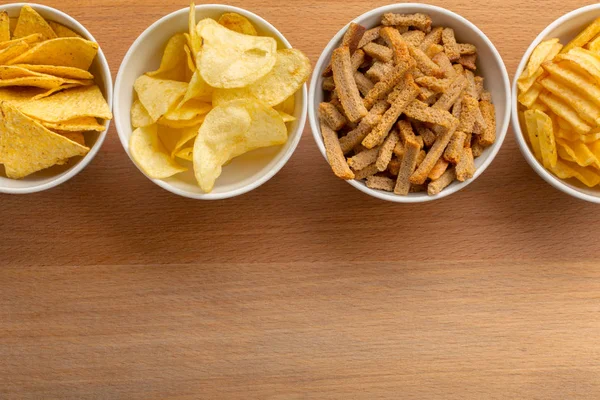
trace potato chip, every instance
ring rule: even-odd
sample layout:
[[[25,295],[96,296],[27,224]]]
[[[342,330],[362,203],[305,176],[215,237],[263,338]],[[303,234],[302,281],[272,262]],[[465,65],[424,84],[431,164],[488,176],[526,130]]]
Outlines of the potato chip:
[[[23,104],[20,109],[23,113],[29,116],[43,121],[56,123],[83,117],[91,117],[105,119],[111,119],[112,115],[110,109],[97,85],[84,87],[69,89],[56,94],[52,96],[43,98]]]
[[[82,117],[69,120],[56,123],[40,121],[42,125],[52,130],[63,131],[101,131],[105,130],[105,126],[103,124],[99,124],[96,118],[90,117]]]
[[[600,89],[592,83],[593,78],[584,71],[579,72],[569,67],[569,63],[556,63],[548,62],[543,64],[543,68],[553,77],[555,77],[563,81],[568,84],[573,88],[579,91],[589,99],[600,105]]]
[[[188,38],[188,44],[195,60],[202,46],[202,41],[196,29],[196,13],[195,4],[192,0],[190,7],[188,18],[188,27],[189,31]]]
[[[11,40],[4,42],[0,42],[0,50],[5,49],[17,43],[21,43],[23,42],[29,46],[24,48],[26,49],[30,46],[39,42],[42,41],[42,35],[40,34],[32,34],[34,35],[30,35],[23,38]]]
[[[595,79],[597,85],[600,83],[600,62],[593,57],[588,56],[590,55],[580,53],[576,50],[584,50],[582,49],[573,49],[567,53],[558,55],[556,58],[557,61],[568,61],[572,63],[582,71],[584,71],[590,75]]]
[[[167,153],[157,134],[157,125],[151,125],[146,127],[136,129],[132,134],[130,139],[129,148],[131,156],[138,166],[152,179],[164,179],[187,170],[188,169],[176,163]]]
[[[57,37],[80,37],[82,36],[78,34],[69,28],[59,23],[52,21],[47,21],[48,24],[52,29],[55,33]]]
[[[194,72],[186,90],[185,96],[179,104],[178,107],[181,107],[191,99],[197,99],[202,100],[208,102],[212,102],[212,96],[214,89],[204,81],[200,72],[197,68],[195,72]]]
[[[0,66],[8,63],[16,58],[24,52],[25,52],[29,49],[29,45],[23,40],[11,41],[11,42],[15,42],[0,51]]]
[[[200,125],[198,125],[191,127],[182,129],[179,138],[175,144],[172,152],[170,157],[175,157],[176,155],[184,146],[197,137],[199,131]],[[192,144],[192,152],[193,150],[193,142]]]
[[[581,95],[579,91],[573,90],[567,85],[556,79],[551,77],[542,79],[540,83],[544,88],[554,95],[566,102],[574,108],[580,117],[593,126],[597,126],[600,121],[600,107],[598,107],[590,100]]]
[[[213,109],[207,116],[199,131],[195,141],[193,159],[195,176],[201,189],[205,192],[209,192],[213,189],[215,181],[221,174],[223,165],[231,159],[247,152],[258,148],[284,144],[287,140],[287,129],[284,122],[277,112],[255,101],[241,100],[235,100]]]
[[[14,64],[13,67],[18,67],[34,72],[51,75],[62,78],[70,79],[83,80],[90,80],[94,79],[93,75],[86,70],[81,69],[72,67],[61,66],[47,65]]]
[[[212,108],[211,104],[195,99],[191,99],[181,106],[166,113],[165,112],[164,118],[166,119],[175,121],[180,120],[190,120],[195,118],[199,116],[207,114]]]
[[[600,168],[600,161],[587,145],[579,141],[572,142],[568,142],[562,139],[558,139],[557,142],[559,145],[570,158],[566,161],[571,161],[571,160],[580,166],[584,167],[591,166],[595,166],[596,168]]]
[[[257,32],[255,28],[251,22],[245,17],[239,14],[235,13],[224,13],[218,20],[219,24],[233,31],[246,35],[257,36]]]
[[[542,155],[540,146],[540,142],[538,130],[537,119],[537,115],[535,110],[528,110],[524,112],[524,117],[528,136],[534,155],[538,161],[542,162]]]
[[[83,146],[85,146],[85,138],[82,132],[76,132],[60,131],[56,131],[54,132],[69,139],[70,140]]]
[[[13,34],[13,38],[19,38],[38,33],[42,35],[43,40],[55,39],[57,36],[50,26],[33,8],[28,5],[24,5],[21,9],[19,18]]]
[[[517,81],[517,86],[521,92],[527,92],[539,77],[543,75],[544,71],[541,67],[543,62],[551,60],[560,52],[562,45],[558,43],[558,39],[550,39],[539,44],[533,51],[527,66]]]
[[[180,33],[175,35],[169,39],[165,48],[159,69],[155,71],[146,73],[146,75],[160,79],[188,82],[187,75],[188,66],[187,63],[187,57],[184,48],[186,41],[184,34]]]
[[[200,125],[179,129],[158,125],[158,136],[161,142],[164,146],[167,154],[174,158],[177,152],[183,148],[189,141],[194,139],[198,134]]]
[[[86,155],[89,149],[49,130],[36,121],[26,116],[13,106],[3,101],[0,105],[0,133],[0,157],[4,165],[7,178],[19,179],[38,171],[59,164],[63,164],[72,157]]]
[[[8,14],[6,11],[2,11],[4,12],[0,12],[0,43],[8,41],[10,41],[11,37],[10,28],[10,22]]]
[[[584,143],[589,144],[594,143],[598,141],[600,141],[600,132],[591,132],[585,135],[579,135],[578,139],[575,139],[581,141]]]
[[[563,48],[562,52],[565,53],[569,52],[572,49],[578,47],[582,47],[600,33],[600,18],[599,18],[589,25],[581,32],[570,42]]]
[[[287,114],[293,115],[295,112],[295,97],[293,94],[281,103],[273,107],[275,110],[283,112]]]
[[[193,161],[193,147],[187,147],[178,151],[175,155],[177,157],[183,159],[187,161]]]
[[[196,71],[195,61],[193,57],[190,49],[188,44],[186,43],[184,46],[184,52],[186,53],[187,65],[188,63],[188,68],[192,73]]]
[[[143,127],[149,126],[154,123],[154,122],[150,116],[147,111],[139,100],[135,100],[132,106],[131,111],[131,121],[134,128]]]
[[[134,82],[134,88],[138,96],[140,101],[155,123],[158,119],[170,110],[173,109],[178,102],[184,95],[188,87],[187,83],[176,81],[159,79],[142,75]]]
[[[600,174],[592,170],[594,169],[581,167],[576,164],[565,161],[558,160],[557,165],[550,170],[559,178],[562,179],[576,178],[584,184],[589,187],[597,186],[600,182]]]
[[[542,85],[536,82],[526,91],[520,93],[518,97],[518,101],[526,107],[531,108],[538,98],[543,89]]]
[[[538,138],[540,145],[540,150],[542,158],[542,162],[546,168],[549,168],[555,166],[557,161],[557,152],[552,120],[548,115],[540,111],[534,110],[536,117]]]
[[[588,133],[592,128],[581,119],[573,108],[563,101],[552,95],[544,93],[541,93],[539,97],[540,101],[546,105],[553,113],[567,121],[579,134],[583,134]]]
[[[26,64],[47,65],[64,66],[77,68],[85,70],[89,69],[98,51],[98,44],[81,38],[71,37],[65,38],[58,38],[45,41],[37,44],[18,57],[11,60],[9,64]]]
[[[600,36],[596,36],[594,39],[586,44],[586,48],[590,50],[591,51],[598,53],[600,50]]]
[[[198,34],[203,40],[202,52],[197,56],[197,66],[206,82],[216,88],[235,88],[247,86],[261,78],[271,71],[277,59],[277,44],[274,38],[268,37],[258,37],[241,34],[230,30],[220,25],[214,20],[207,18],[198,23],[196,30]]]
[[[311,65],[309,60],[301,51],[294,49],[286,49],[277,51],[277,60],[271,71],[265,76],[248,86],[243,88],[229,89],[216,89],[213,96],[213,105],[218,105],[236,99],[254,99],[263,103],[268,106],[274,106],[282,102],[296,92],[307,80],[311,70]]]
[[[296,119],[295,117],[286,113],[282,111],[276,110],[282,118],[285,123],[295,121]]]
[[[167,119],[163,116],[158,120],[158,124],[169,127],[179,129],[187,128],[195,126],[202,124],[206,116],[207,115],[200,115],[196,117],[188,120],[175,120]]]

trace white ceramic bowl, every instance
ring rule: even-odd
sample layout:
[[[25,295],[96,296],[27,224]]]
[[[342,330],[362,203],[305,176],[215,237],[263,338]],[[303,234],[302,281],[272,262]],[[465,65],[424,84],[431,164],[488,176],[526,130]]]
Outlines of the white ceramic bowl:
[[[240,195],[255,189],[269,180],[287,163],[299,143],[305,124],[307,108],[307,91],[306,84],[295,94],[295,120],[291,125],[288,141],[285,145],[265,148],[250,152],[234,159],[229,165],[225,166],[211,193],[204,193],[198,186],[194,177],[192,163],[181,162],[190,168],[187,172],[163,180],[148,178],[161,187],[173,193],[190,198],[209,200],[223,199]],[[129,140],[132,133],[130,110],[134,97],[133,84],[137,78],[146,72],[154,70],[159,66],[165,45],[170,37],[179,32],[188,32],[188,15],[189,9],[185,8],[167,15],[153,24],[140,35],[128,51],[120,67],[115,86],[114,111],[115,122],[122,145],[129,156]],[[198,5],[196,9],[196,21],[206,18],[217,18],[225,12],[235,12],[247,17],[255,26],[259,35],[271,36],[277,40],[280,48],[291,48],[290,44],[278,30],[262,18],[248,11],[236,7],[221,5]]]
[[[473,178],[464,182],[454,182],[436,196],[430,196],[425,193],[412,193],[406,196],[401,196],[379,190],[370,189],[361,181],[351,180],[347,182],[361,191],[379,199],[402,203],[412,203],[425,202],[443,198],[464,188],[480,176],[490,164],[500,149],[505,137],[510,118],[510,87],[508,75],[502,58],[490,40],[473,24],[461,16],[443,8],[424,4],[408,3],[400,3],[381,7],[368,12],[353,20],[369,29],[380,24],[383,13],[425,13],[430,15],[433,21],[433,25],[450,27],[454,29],[458,41],[474,44],[478,49],[478,75],[485,77],[485,88],[491,92],[496,111],[497,123],[497,138],[495,143],[484,151],[482,155],[475,160],[477,170]],[[314,138],[322,154],[326,158],[325,149],[318,121],[318,104],[323,101],[324,95],[322,88],[322,72],[329,63],[333,50],[338,47],[348,26],[340,30],[328,44],[321,55],[314,70],[311,82],[309,96],[309,119]]]
[[[74,157],[65,165],[52,167],[41,171],[19,180],[10,179],[6,177],[2,166],[0,166],[0,193],[22,194],[40,192],[54,187],[65,182],[75,176],[89,164],[99,151],[105,139],[111,122],[106,120],[104,132],[90,132],[85,134],[86,143],[91,149],[85,157]],[[14,3],[16,4],[0,5],[0,11],[7,11],[10,17],[18,17],[22,6],[29,4],[45,19],[54,21],[64,25],[89,40],[97,42],[89,31],[75,19],[61,11],[42,5],[27,3]],[[109,65],[100,47],[90,69],[110,108],[112,110],[113,86]]]
[[[542,164],[537,161],[526,140],[518,116],[518,103],[517,98],[518,94],[517,81],[525,67],[534,49],[541,41],[551,38],[559,38],[561,43],[566,44],[588,25],[600,16],[600,3],[583,7],[566,14],[556,20],[543,30],[532,43],[522,58],[513,81],[512,94],[512,122],[519,147],[526,160],[539,176],[555,188],[574,197],[591,202],[600,203],[600,187],[589,188],[575,179],[562,180],[544,168]]]

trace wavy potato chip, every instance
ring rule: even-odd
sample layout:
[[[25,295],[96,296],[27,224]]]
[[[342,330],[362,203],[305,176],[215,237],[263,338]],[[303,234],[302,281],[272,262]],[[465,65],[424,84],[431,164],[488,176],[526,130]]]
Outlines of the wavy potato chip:
[[[600,173],[599,173],[591,168],[586,168],[570,162],[558,160],[557,164],[550,169],[557,177],[564,179],[575,178],[590,188],[596,186],[600,183]]]
[[[13,35],[14,38],[20,38],[34,34],[41,34],[43,39],[44,40],[55,39],[57,35],[44,18],[39,15],[30,5],[24,5],[21,9]]]
[[[239,14],[235,13],[224,13],[218,20],[219,24],[233,31],[246,35],[257,36],[257,32],[253,24],[245,17]]]
[[[562,157],[568,161],[572,161],[582,167],[593,166],[600,169],[600,161],[587,145],[585,143],[578,141],[572,142],[568,142],[562,139],[558,139],[557,142],[560,147],[568,157],[569,158]]]
[[[69,28],[59,23],[52,21],[47,21],[48,25],[50,26],[57,36],[58,37],[81,37],[81,36]]]
[[[34,72],[51,75],[58,77],[67,79],[86,80],[90,80],[94,79],[93,75],[86,70],[81,69],[72,67],[49,65],[14,64],[13,67],[18,67]]]
[[[98,44],[81,38],[73,37],[53,39],[41,42],[35,45],[24,53],[17,57],[12,59],[9,64],[24,64],[49,65],[73,67],[85,70],[89,69],[98,51]]]
[[[140,101],[154,122],[158,121],[163,115],[173,108],[184,95],[188,87],[187,83],[170,80],[164,80],[142,75],[134,82],[134,88]]]
[[[85,147],[49,130],[38,122],[26,116],[16,108],[3,101],[0,105],[0,158],[4,165],[7,177],[15,179],[19,179],[57,164],[63,164],[72,157],[86,155],[90,148]]]
[[[66,90],[51,96],[29,102],[22,105],[20,109],[23,113],[33,118],[43,121],[56,123],[83,117],[91,117],[105,119],[112,119],[112,114],[98,86],[94,85]]]
[[[200,129],[194,145],[193,163],[195,176],[201,189],[208,194],[213,188],[215,182],[222,172],[222,166],[230,160],[245,153],[259,148],[284,144],[287,140],[287,129],[280,115],[275,111],[256,101],[242,100],[236,100],[214,108],[208,115]]]
[[[99,124],[95,117],[81,117],[73,119],[56,123],[40,121],[42,125],[43,125],[49,129],[59,131],[67,131],[71,132],[82,131],[102,131],[106,128],[103,124]]]
[[[176,163],[169,155],[158,137],[157,129],[157,125],[152,125],[142,128],[138,128],[132,133],[129,144],[129,149],[131,156],[138,166],[152,179],[164,179],[187,170],[188,169]]]
[[[131,110],[131,122],[134,128],[145,127],[150,125],[154,123],[148,112],[139,100],[139,99],[134,101]]]
[[[23,42],[28,45],[28,47],[41,41],[42,41],[42,35],[40,34],[34,34],[19,39],[15,39],[3,42],[0,42],[0,50],[5,49],[17,43],[21,43]]]
[[[188,70],[187,57],[184,48],[186,44],[185,34],[179,33],[170,38],[165,48],[159,69],[158,70],[146,73],[146,75],[160,79],[188,82]]]
[[[213,98],[213,104],[218,105],[239,98],[253,98],[263,103],[268,106],[275,106],[285,100],[299,90],[309,77],[311,69],[311,65],[309,59],[300,51],[296,49],[277,50],[276,62],[274,66],[268,74],[247,87],[234,89],[216,89]]]
[[[7,11],[2,11],[4,12],[0,12],[0,43],[10,41],[11,37],[10,28],[10,21]]]
[[[230,30],[220,25],[214,20],[208,18],[199,22],[196,28],[197,33],[203,40],[203,47],[197,58],[197,66],[201,73],[204,80],[210,85],[216,88],[235,88],[247,86],[266,75],[274,67],[276,60],[277,44],[274,38],[244,35]]]

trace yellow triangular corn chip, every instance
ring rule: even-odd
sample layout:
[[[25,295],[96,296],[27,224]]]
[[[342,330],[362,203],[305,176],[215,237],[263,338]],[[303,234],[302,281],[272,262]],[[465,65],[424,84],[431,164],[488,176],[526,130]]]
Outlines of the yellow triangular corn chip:
[[[53,130],[64,131],[102,131],[106,128],[103,124],[99,124],[96,118],[90,117],[82,117],[70,120],[64,121],[58,123],[54,123],[41,121],[42,125],[48,128]]]
[[[50,26],[33,8],[28,5],[24,5],[21,9],[19,18],[13,34],[14,38],[19,38],[38,33],[42,35],[44,41],[58,37]]]
[[[0,42],[0,50],[5,49],[17,43],[19,43],[23,42],[28,45],[30,46],[39,42],[42,41],[42,35],[40,34],[32,34],[34,35],[30,35],[23,38],[11,40],[3,42]]]
[[[53,21],[48,21],[48,23],[53,30],[56,34],[57,37],[81,37],[81,36],[69,28],[63,25]]]
[[[98,49],[98,44],[81,38],[71,37],[59,38],[49,40],[39,43],[24,53],[10,61],[10,64],[26,64],[63,66],[79,68],[85,70],[89,69],[97,53]]]
[[[0,50],[0,65],[4,65],[9,63],[20,55],[24,52],[26,52],[29,46],[25,41],[19,40],[10,42],[14,42],[4,49]]]
[[[95,78],[91,73],[86,70],[81,69],[72,67],[61,66],[47,65],[16,64],[15,63],[14,67],[18,67],[34,72],[51,75],[62,78],[70,79],[87,80],[91,80]]]
[[[26,116],[13,106],[3,101],[0,105],[0,158],[4,165],[7,177],[17,179],[22,178],[33,173],[52,166],[65,163],[70,157],[86,155],[90,148],[85,147],[49,130],[36,121]]]
[[[8,14],[6,11],[2,11],[4,12],[0,12],[0,43],[8,41],[11,39],[10,30],[10,22]]]

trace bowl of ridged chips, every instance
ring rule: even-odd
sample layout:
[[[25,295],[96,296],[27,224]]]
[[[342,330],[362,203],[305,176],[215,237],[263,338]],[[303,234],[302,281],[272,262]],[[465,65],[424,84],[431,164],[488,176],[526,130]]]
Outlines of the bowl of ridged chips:
[[[66,181],[81,171],[94,157],[104,141],[112,115],[112,81],[107,61],[92,35],[77,21],[59,10],[39,5],[14,4],[0,6],[0,193],[30,193],[49,189]]]
[[[259,16],[239,8],[219,5],[196,6],[192,3],[190,7],[165,16],[147,29],[134,43],[123,60],[115,85],[115,119],[121,142],[127,153],[140,171],[160,187],[182,196],[198,199],[211,200],[236,196],[257,188],[276,174],[290,158],[301,138],[307,108],[305,83],[311,71],[310,61],[301,51],[294,49],[278,30]]]
[[[600,5],[591,5],[566,14],[551,24],[534,40],[521,61],[513,85],[513,124],[520,149],[529,164],[544,180],[556,188],[574,197],[600,204]]]

